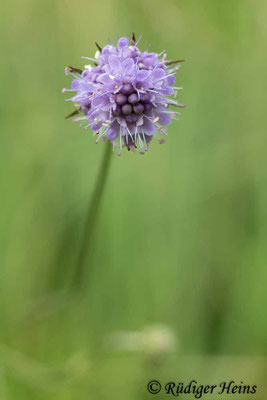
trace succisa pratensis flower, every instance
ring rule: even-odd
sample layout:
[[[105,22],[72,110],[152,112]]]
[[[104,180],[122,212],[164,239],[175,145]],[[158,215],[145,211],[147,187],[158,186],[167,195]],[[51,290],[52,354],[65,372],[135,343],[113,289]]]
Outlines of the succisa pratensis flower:
[[[149,149],[149,143],[153,137],[157,138],[160,144],[164,143],[167,132],[167,127],[179,112],[171,110],[171,106],[185,107],[169,96],[176,97],[179,87],[174,87],[176,80],[175,75],[180,66],[173,66],[184,60],[169,61],[164,51],[160,54],[139,50],[134,33],[131,40],[123,37],[119,39],[116,45],[110,44],[102,48],[96,43],[98,50],[94,59],[86,58],[94,64],[85,65],[84,69],[71,67],[65,68],[65,74],[70,75],[74,78],[71,89],[62,89],[63,92],[70,91],[76,93],[70,99],[76,107],[74,111],[65,118],[75,116],[74,121],[80,123],[84,129],[91,129],[96,135],[96,144],[102,137],[103,141],[107,138],[118,151],[119,156],[123,147],[134,151],[138,146],[142,154]]]

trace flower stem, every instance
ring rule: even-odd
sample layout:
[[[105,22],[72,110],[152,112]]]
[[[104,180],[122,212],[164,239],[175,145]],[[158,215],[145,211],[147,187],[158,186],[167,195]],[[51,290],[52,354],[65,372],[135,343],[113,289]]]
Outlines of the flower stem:
[[[106,146],[105,151],[97,180],[91,200],[88,208],[84,226],[81,241],[81,246],[78,254],[76,268],[74,273],[73,282],[74,287],[80,287],[82,283],[85,271],[86,262],[89,251],[92,244],[92,239],[94,232],[97,220],[101,199],[103,195],[107,178],[109,167],[112,151],[112,147],[109,142],[104,146]]]

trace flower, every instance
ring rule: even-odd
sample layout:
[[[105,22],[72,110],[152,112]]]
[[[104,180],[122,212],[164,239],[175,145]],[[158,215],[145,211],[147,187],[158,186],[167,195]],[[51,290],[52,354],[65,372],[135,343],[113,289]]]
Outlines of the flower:
[[[74,102],[76,107],[75,111],[70,114],[65,118],[79,114],[74,118],[74,122],[80,122],[84,129],[90,128],[97,136],[96,143],[102,138],[102,140],[109,139],[114,149],[118,146],[120,155],[122,147],[126,146],[128,150],[134,150],[139,146],[142,154],[149,149],[149,143],[153,137],[157,138],[160,144],[166,142],[160,135],[166,135],[168,126],[178,113],[170,110],[170,106],[185,107],[168,96],[176,96],[179,87],[174,87],[175,81],[175,74],[180,67],[172,65],[184,61],[180,60],[171,61],[166,60],[166,54],[159,54],[146,51],[141,53],[133,33],[131,41],[126,38],[119,38],[117,45],[109,44],[102,49],[96,42],[98,49],[94,59],[83,57],[94,62],[94,66],[86,64],[83,70],[69,66],[65,71],[66,75],[70,74],[74,78],[71,89],[62,89],[63,92],[69,91],[76,92],[72,98],[68,99]]]

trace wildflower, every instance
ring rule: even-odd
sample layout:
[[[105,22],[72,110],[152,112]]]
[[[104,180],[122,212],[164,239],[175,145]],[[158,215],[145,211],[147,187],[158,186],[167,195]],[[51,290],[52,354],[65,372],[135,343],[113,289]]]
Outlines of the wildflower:
[[[69,91],[76,92],[70,100],[76,104],[76,110],[65,118],[78,114],[81,116],[75,118],[85,129],[90,128],[97,136],[96,144],[102,138],[107,137],[113,145],[113,149],[119,147],[119,154],[124,146],[133,151],[139,146],[142,154],[149,149],[149,143],[154,136],[162,143],[166,141],[159,135],[167,135],[167,129],[162,127],[168,126],[178,113],[170,110],[171,106],[183,107],[183,105],[168,97],[176,94],[175,90],[181,89],[174,86],[176,73],[179,68],[172,65],[184,60],[167,61],[166,54],[158,54],[147,51],[141,52],[133,34],[131,42],[126,38],[119,38],[117,45],[109,44],[102,49],[96,42],[98,50],[94,59],[83,57],[94,63],[86,65],[83,70],[69,66],[65,71],[66,75],[70,75],[74,78],[71,89],[63,89],[63,92]]]

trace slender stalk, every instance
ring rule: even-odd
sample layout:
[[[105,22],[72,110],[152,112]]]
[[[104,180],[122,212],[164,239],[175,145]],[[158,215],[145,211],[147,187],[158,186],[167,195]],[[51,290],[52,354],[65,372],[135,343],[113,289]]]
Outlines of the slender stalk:
[[[92,243],[92,239],[94,232],[97,220],[101,199],[103,195],[107,178],[109,167],[112,151],[112,147],[109,142],[104,146],[106,146],[105,151],[99,173],[94,190],[87,212],[81,240],[81,244],[77,259],[76,269],[75,270],[73,279],[73,283],[75,287],[79,287],[81,285],[84,275],[87,257]]]

